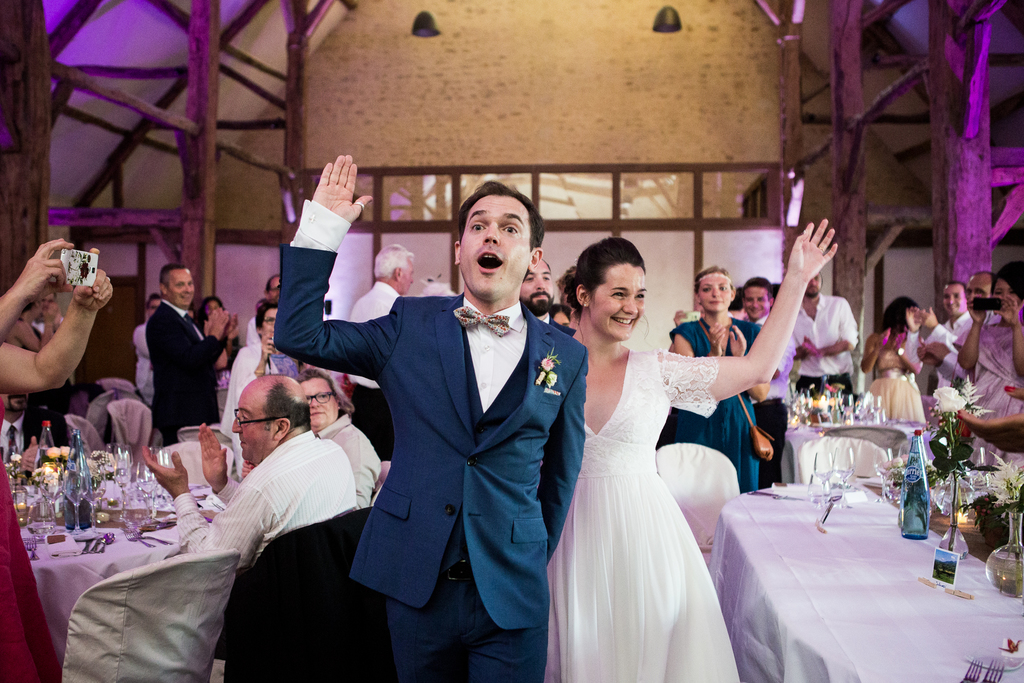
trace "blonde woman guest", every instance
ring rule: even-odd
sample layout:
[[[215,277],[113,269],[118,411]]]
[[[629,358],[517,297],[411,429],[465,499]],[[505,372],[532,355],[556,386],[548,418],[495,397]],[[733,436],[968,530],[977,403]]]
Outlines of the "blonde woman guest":
[[[740,357],[745,355],[758,336],[761,326],[731,317],[728,310],[737,293],[727,270],[717,266],[712,266],[698,273],[694,283],[695,299],[703,312],[698,320],[681,324],[670,333],[672,340],[671,350],[680,355],[692,357]],[[766,383],[754,386],[736,397],[722,402],[714,413],[708,417],[685,411],[678,413],[676,442],[701,444],[724,453],[736,467],[741,493],[759,489],[759,462],[754,454],[750,438],[750,423],[755,420],[752,399],[759,401],[766,398],[770,385]]]

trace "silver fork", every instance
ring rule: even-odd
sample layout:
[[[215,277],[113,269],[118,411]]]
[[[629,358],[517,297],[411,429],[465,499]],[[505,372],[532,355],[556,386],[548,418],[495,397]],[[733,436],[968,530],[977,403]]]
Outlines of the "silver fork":
[[[26,550],[30,552],[30,560],[39,560],[37,553],[36,555],[37,542],[35,538],[30,536],[24,542]]]
[[[1003,664],[993,661],[989,666],[984,678],[983,683],[998,683],[1001,679],[1005,668]]]
[[[970,666],[961,683],[976,683],[979,679],[982,669],[981,661],[976,660],[972,660]]]
[[[145,546],[151,548],[155,548],[155,547],[142,538],[138,530],[126,529],[125,534],[126,538],[130,541],[139,542]]]

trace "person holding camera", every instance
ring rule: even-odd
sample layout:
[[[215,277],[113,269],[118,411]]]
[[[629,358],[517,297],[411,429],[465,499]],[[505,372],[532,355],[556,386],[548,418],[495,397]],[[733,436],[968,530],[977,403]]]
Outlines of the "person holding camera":
[[[983,299],[976,297],[970,311],[972,326],[959,353],[958,362],[965,370],[974,372],[979,405],[991,411],[985,417],[994,418],[1006,417],[1022,412],[1022,402],[1013,400],[1005,388],[1024,385],[1024,339],[1021,314],[1024,309],[1024,261],[1014,261],[1004,266],[996,275],[992,297],[999,300],[999,324],[985,325],[987,312],[984,308]],[[979,445],[985,446],[988,451],[985,464],[995,464],[994,454],[1003,452],[988,442],[981,441]]]

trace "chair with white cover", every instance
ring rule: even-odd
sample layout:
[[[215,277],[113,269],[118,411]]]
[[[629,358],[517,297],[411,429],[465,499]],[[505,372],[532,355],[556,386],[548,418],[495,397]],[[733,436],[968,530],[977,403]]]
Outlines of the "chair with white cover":
[[[815,456],[822,451],[829,454],[853,449],[855,467],[854,476],[859,477],[875,477],[874,464],[876,454],[886,452],[882,447],[866,439],[846,436],[826,436],[819,439],[812,439],[802,444],[797,455],[795,466],[795,482],[809,484],[814,467]]]
[[[198,441],[199,437],[200,426],[188,426],[179,428],[177,435],[179,442]],[[232,444],[230,437],[222,433],[220,429],[220,422],[208,425],[221,444],[226,447],[231,448]]]
[[[116,389],[123,393],[137,393],[137,389],[133,383],[126,379],[118,377],[108,377],[96,380],[96,384],[100,385],[105,391]]]
[[[169,451],[178,453],[183,465],[188,473],[188,483],[191,485],[209,485],[202,471],[202,452],[200,443],[197,441],[187,441],[163,447]],[[228,460],[232,459],[229,452]]]
[[[79,598],[70,617],[67,646],[63,668],[63,682],[68,683],[117,683],[164,681],[206,683],[210,680],[215,646],[224,622],[224,611],[234,582],[239,553],[235,550],[220,550],[203,553],[186,554],[119,573],[92,586]]]
[[[103,440],[92,423],[88,421],[85,417],[70,413],[64,416],[69,429],[80,429],[84,444],[92,451],[99,450],[104,450],[105,445]]]
[[[90,402],[87,409],[86,418],[92,423],[100,437],[104,438],[109,420],[109,414],[107,410],[108,404],[112,401],[123,399],[130,399],[142,402],[142,399],[134,391],[128,392],[122,390],[115,387],[99,395]]]
[[[141,401],[129,399],[118,399],[108,403],[107,408],[112,424],[112,439],[118,443],[131,445],[134,458],[137,462],[141,460],[142,447],[149,445],[153,430],[152,425],[152,410]]]
[[[677,443],[663,446],[656,453],[657,469],[683,513],[702,552],[706,554],[710,552],[718,519],[725,504],[740,494],[736,468],[724,454],[716,450],[696,444]]]

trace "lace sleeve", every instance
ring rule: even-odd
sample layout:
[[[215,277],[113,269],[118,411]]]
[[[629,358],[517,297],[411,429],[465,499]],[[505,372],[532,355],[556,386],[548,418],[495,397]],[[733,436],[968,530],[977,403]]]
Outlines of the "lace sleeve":
[[[717,360],[712,358],[691,358],[659,349],[658,354],[662,383],[672,406],[708,417],[716,410],[718,404],[709,389],[717,377],[719,368]]]

